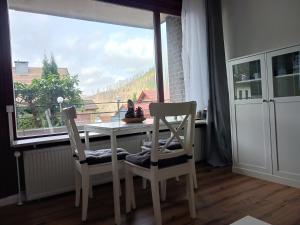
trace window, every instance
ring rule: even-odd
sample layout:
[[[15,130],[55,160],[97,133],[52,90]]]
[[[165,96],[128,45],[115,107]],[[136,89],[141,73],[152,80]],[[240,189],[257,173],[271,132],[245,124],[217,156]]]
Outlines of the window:
[[[84,13],[85,10],[70,12],[63,12],[61,7],[52,4],[45,9],[43,4],[31,6],[33,12],[26,12],[28,6],[23,6],[25,11],[19,11],[19,7],[12,5],[10,11],[10,21],[14,87],[15,93],[16,121],[17,136],[22,137],[60,133],[66,131],[61,115],[61,109],[68,106],[75,105],[77,109],[77,122],[79,126],[89,123],[115,121],[123,118],[127,110],[127,99],[131,99],[136,103],[134,107],[142,107],[145,116],[150,118],[149,109],[149,103],[157,101],[157,96],[154,59],[154,37],[152,12],[124,7],[116,6],[122,21],[115,21],[115,16],[99,18],[90,16],[101,14],[105,7],[112,7],[112,5],[91,1],[92,7],[98,7],[99,11],[85,11],[91,14]],[[133,15],[132,19],[123,19],[129,15]],[[79,11],[81,15],[74,15]],[[40,13],[46,10],[47,14]]]
[[[65,133],[66,129],[61,114],[62,108],[74,105],[77,109],[77,123],[80,129],[87,123],[117,121],[123,118],[127,110],[127,99],[131,99],[135,102],[135,106],[143,109],[145,117],[150,117],[149,108],[149,103],[157,101],[158,90],[157,89],[156,78],[154,38],[153,12],[97,1],[79,2],[75,4],[68,1],[42,1],[25,3],[9,0],[9,7],[12,56],[16,119],[15,123],[17,138]],[[181,48],[179,44],[181,35],[180,17],[164,14],[160,14],[162,46],[164,87],[162,84],[166,102],[176,102],[184,100],[183,71],[177,71],[181,64]],[[174,69],[173,67],[175,60],[179,60]],[[175,50],[176,58],[172,55]],[[171,37],[175,34],[176,38]]]

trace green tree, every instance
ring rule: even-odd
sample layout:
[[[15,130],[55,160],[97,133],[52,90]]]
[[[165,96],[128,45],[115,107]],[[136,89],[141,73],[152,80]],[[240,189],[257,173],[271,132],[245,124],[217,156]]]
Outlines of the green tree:
[[[135,93],[133,93],[132,101],[135,102],[137,102],[137,94]]]
[[[43,64],[42,74],[42,78],[47,78],[47,76],[52,75],[54,75],[59,76],[58,69],[54,56],[51,53],[50,61],[46,55],[44,55]]]
[[[57,100],[58,97],[63,97],[64,101],[62,106],[77,105],[82,104],[81,93],[80,89],[78,87],[79,79],[78,81],[78,76],[60,76],[53,56],[51,56],[50,62],[45,55],[43,62],[43,73],[41,79],[34,79],[30,85],[26,84],[15,82],[15,95],[17,104],[18,114],[21,115],[26,115],[31,114],[33,118],[33,124],[35,128],[43,127],[43,122],[46,123],[45,119],[45,111],[50,109],[50,118],[53,126],[61,125],[61,121],[57,116],[60,110]],[[31,125],[28,121],[27,123],[18,123],[20,128],[26,129],[33,125]]]
[[[17,106],[17,114],[19,114],[19,116],[23,116],[26,114],[32,114],[33,118],[33,124],[30,123],[26,125],[23,124],[23,128],[41,127],[41,122],[38,115],[39,111],[36,106],[36,102],[38,95],[37,96],[37,91],[33,85],[24,84],[19,82],[15,82],[14,85],[15,94]]]
[[[54,74],[49,74],[46,78],[33,80],[32,84],[33,88],[37,91],[36,105],[42,106],[40,108],[43,114],[49,108],[51,115],[51,121],[53,125],[59,125],[60,121],[57,116],[57,114],[59,111],[59,106],[57,102],[57,98],[60,97],[64,98],[63,106],[74,105],[78,105],[82,103],[82,100],[80,96],[81,92],[78,87],[79,80],[77,76],[72,76],[74,77],[68,76],[61,77]]]

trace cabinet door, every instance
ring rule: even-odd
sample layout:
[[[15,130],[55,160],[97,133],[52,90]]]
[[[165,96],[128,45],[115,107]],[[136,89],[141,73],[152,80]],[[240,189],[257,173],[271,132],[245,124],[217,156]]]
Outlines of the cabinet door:
[[[265,55],[259,55],[232,61],[228,65],[228,74],[231,108],[232,141],[233,147],[233,151],[234,167],[249,169],[267,173],[271,173],[272,169],[270,139],[269,108],[267,100],[268,96],[266,71],[265,62]]]
[[[300,81],[299,77],[300,73],[300,47],[298,46],[271,52],[267,54],[268,75],[270,103],[270,113],[272,146],[273,166],[274,174],[292,179],[300,180]]]

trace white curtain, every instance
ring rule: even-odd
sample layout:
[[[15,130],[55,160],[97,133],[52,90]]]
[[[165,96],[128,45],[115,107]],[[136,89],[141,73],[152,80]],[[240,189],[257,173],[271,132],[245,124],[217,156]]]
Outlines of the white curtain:
[[[182,55],[184,76],[185,88],[185,97],[187,101],[193,100],[197,102],[197,110],[202,110],[207,107],[208,103],[209,90],[208,87],[208,72],[207,39],[206,14],[206,9],[205,0],[183,0],[182,5],[182,39],[183,43],[182,48]]]

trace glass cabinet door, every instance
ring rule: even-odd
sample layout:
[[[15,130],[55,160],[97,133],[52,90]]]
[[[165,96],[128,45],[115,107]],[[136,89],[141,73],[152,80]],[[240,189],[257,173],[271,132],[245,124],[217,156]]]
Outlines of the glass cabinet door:
[[[271,59],[272,68],[273,88],[273,93],[275,98],[279,97],[300,96],[300,83],[299,76],[300,56],[299,51],[294,51],[296,52],[292,52],[280,55],[274,56]]]
[[[236,100],[255,99],[261,99],[262,97],[262,89],[261,68],[261,61],[259,60],[252,60],[254,61],[245,62],[238,64],[232,65],[232,70],[234,90],[234,99]]]

